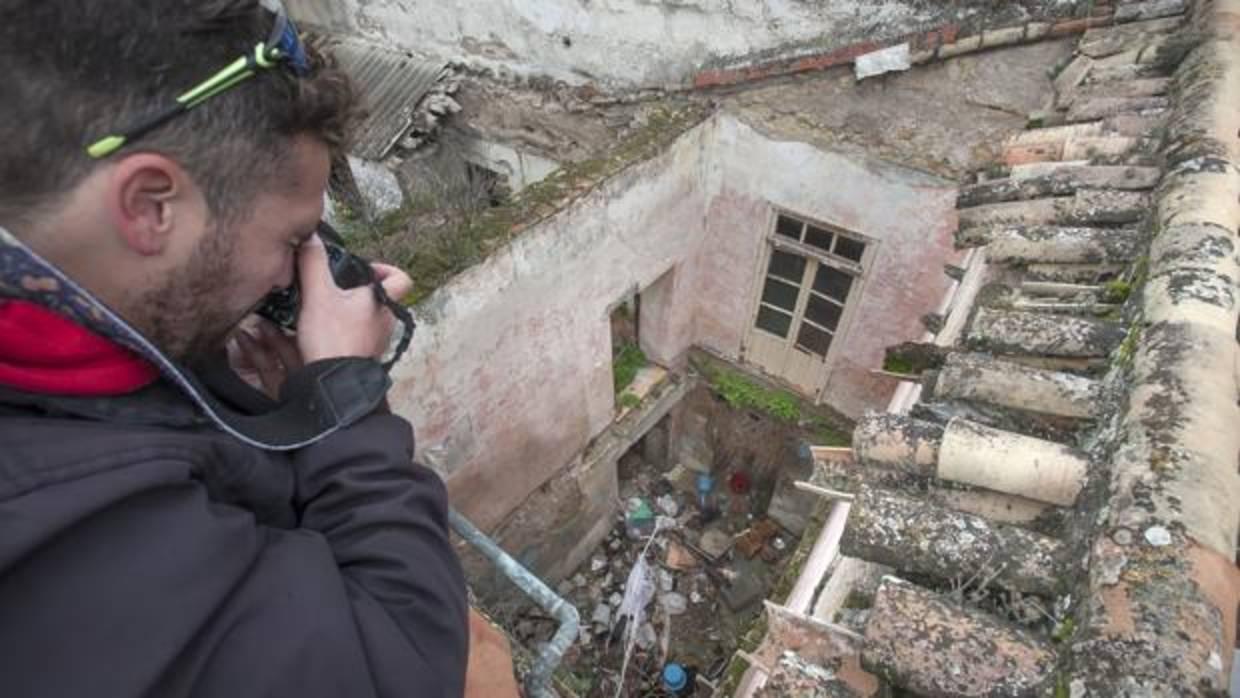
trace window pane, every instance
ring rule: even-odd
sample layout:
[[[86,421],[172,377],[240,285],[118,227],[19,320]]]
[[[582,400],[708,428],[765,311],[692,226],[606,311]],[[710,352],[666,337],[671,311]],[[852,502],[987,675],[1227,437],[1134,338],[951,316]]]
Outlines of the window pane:
[[[837,328],[842,314],[842,307],[812,294],[806,308],[805,316],[812,322],[833,331]]]
[[[820,356],[825,357],[830,347],[832,335],[817,329],[807,324],[802,324],[797,341],[798,346]]]
[[[762,301],[786,310],[793,312],[796,307],[799,288],[795,286],[768,277],[762,297]]]
[[[835,252],[838,256],[859,263],[863,256],[865,249],[864,243],[841,236],[837,241]]]
[[[778,217],[776,229],[777,234],[799,241],[801,236],[802,223],[782,215]]]
[[[820,264],[814,282],[814,290],[842,303],[846,302],[851,288],[852,276],[824,264]]]
[[[805,243],[821,249],[830,253],[832,240],[834,236],[831,232],[812,226],[808,226],[806,232]]]
[[[786,338],[790,328],[792,316],[765,306],[761,306],[757,317],[756,326],[761,329],[776,335],[782,338]]]
[[[802,280],[806,262],[804,258],[777,250],[773,250],[769,268],[769,274],[789,281],[799,286]]]

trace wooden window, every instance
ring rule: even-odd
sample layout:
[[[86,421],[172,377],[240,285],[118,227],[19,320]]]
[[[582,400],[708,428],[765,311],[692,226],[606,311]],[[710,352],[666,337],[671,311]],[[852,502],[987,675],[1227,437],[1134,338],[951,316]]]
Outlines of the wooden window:
[[[801,220],[789,215],[778,214],[771,242],[776,248],[771,250],[754,326],[759,330],[789,342],[793,349],[825,359],[844,318],[845,309],[867,248],[866,242],[834,228]]]

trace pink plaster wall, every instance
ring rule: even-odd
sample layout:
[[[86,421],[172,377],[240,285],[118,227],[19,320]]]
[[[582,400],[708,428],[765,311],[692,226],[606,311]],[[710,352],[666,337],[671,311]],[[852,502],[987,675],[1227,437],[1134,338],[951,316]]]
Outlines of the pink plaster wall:
[[[771,141],[728,115],[719,115],[681,138],[668,152],[617,177],[555,217],[531,229],[487,261],[452,281],[416,309],[422,322],[409,357],[398,368],[391,403],[414,422],[419,438],[419,456],[446,476],[454,504],[485,529],[494,526],[575,459],[614,417],[608,310],[632,291],[643,288],[642,344],[651,357],[669,363],[697,344],[735,359],[751,319],[754,277],[773,205],[855,229],[882,242],[861,296],[863,324],[849,330],[841,371],[831,381],[827,401],[850,415],[883,403],[892,386],[870,379],[866,371],[881,364],[882,347],[921,335],[919,316],[934,309],[948,285],[941,268],[949,254],[955,189],[943,182],[892,166],[867,165],[799,143]]]
[[[754,298],[761,278],[759,266],[776,208],[835,225],[870,238],[875,250],[867,273],[853,292],[851,324],[843,326],[843,344],[834,348],[823,402],[854,418],[886,404],[896,386],[891,379],[872,376],[869,370],[881,367],[885,347],[922,336],[921,316],[935,311],[950,285],[942,265],[960,260],[951,242],[956,223],[955,202],[957,187],[952,182],[874,160],[823,151],[800,142],[772,141],[743,123],[725,117],[720,123],[716,149],[721,186],[708,205],[705,241],[695,262],[698,292],[704,303],[695,321],[698,342],[724,356],[737,357],[752,320]]]

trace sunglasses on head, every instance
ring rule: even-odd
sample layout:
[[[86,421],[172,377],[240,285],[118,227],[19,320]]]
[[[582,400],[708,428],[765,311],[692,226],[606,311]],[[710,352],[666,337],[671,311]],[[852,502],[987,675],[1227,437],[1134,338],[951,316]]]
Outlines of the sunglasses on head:
[[[260,0],[260,5],[274,15],[273,27],[266,41],[256,44],[253,50],[176,98],[175,102],[150,117],[116,133],[108,135],[92,143],[86,150],[92,158],[99,159],[109,156],[128,144],[180,115],[233,88],[265,70],[284,68],[301,78],[309,73],[309,62],[295,26],[288,17],[286,9],[280,0]]]

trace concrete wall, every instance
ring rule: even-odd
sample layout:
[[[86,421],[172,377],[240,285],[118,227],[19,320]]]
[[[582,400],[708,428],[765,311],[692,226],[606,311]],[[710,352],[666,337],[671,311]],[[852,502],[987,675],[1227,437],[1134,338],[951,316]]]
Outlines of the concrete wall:
[[[876,251],[850,302],[856,304],[842,329],[844,344],[832,350],[829,381],[821,400],[853,419],[888,402],[895,387],[893,380],[871,376],[870,370],[882,366],[885,347],[922,335],[920,319],[946,291],[950,282],[943,272],[943,263],[960,259],[952,246],[952,231],[956,228],[955,184],[878,161],[849,157],[794,141],[772,141],[737,120],[722,120],[715,146],[719,188],[710,201],[696,294],[713,310],[695,315],[697,342],[725,356],[738,356],[752,313],[764,236],[770,230],[771,205],[866,236]]]
[[[1019,0],[1003,3],[978,0],[932,4],[915,0],[672,0],[608,0],[587,3],[576,0],[460,0],[453,2],[426,0],[288,0],[292,15],[305,23],[356,34],[413,52],[461,60],[507,74],[545,75],[571,83],[595,82],[607,86],[660,86],[684,84],[696,68],[737,57],[835,48],[862,40],[884,40],[950,22],[982,22],[995,26],[1072,7],[1078,0]]]
[[[463,157],[467,161],[495,172],[505,177],[513,194],[545,178],[560,168],[560,163],[528,152],[522,151],[505,144],[481,139],[470,139],[465,142]]]
[[[501,533],[501,540],[538,541],[553,529],[566,541],[602,532],[599,493],[582,489],[582,466],[592,474],[583,479],[614,486],[614,478],[581,461],[582,450],[612,423],[614,413],[609,316],[614,305],[637,289],[643,292],[641,333],[644,350],[657,361],[672,362],[697,344],[734,359],[751,318],[755,267],[766,236],[770,203],[858,230],[882,242],[860,302],[876,319],[851,332],[844,351],[866,369],[881,362],[881,347],[920,335],[915,319],[932,308],[947,283],[940,272],[954,215],[952,187],[891,166],[865,165],[799,143],[770,141],[732,117],[720,114],[682,137],[665,153],[622,174],[556,216],[528,230],[485,262],[454,279],[418,308],[421,325],[408,358],[396,369],[391,404],[417,424],[420,456],[447,477],[455,505],[485,528],[494,527],[525,502],[520,520]],[[880,407],[887,396],[859,368],[832,382],[828,399],[852,415],[867,407]]]
[[[714,128],[695,129],[674,144],[667,153],[615,177],[590,196],[519,237],[488,260],[451,281],[418,309],[423,322],[407,360],[397,369],[392,404],[418,425],[421,455],[447,476],[457,504],[486,528],[494,524],[575,457],[614,416],[609,315],[610,308],[635,289],[647,287],[692,255],[700,236],[706,196],[697,170]],[[664,333],[654,332],[645,339],[653,356],[673,357],[687,349],[693,337],[676,329],[690,324],[695,305],[686,287],[666,278]]]

